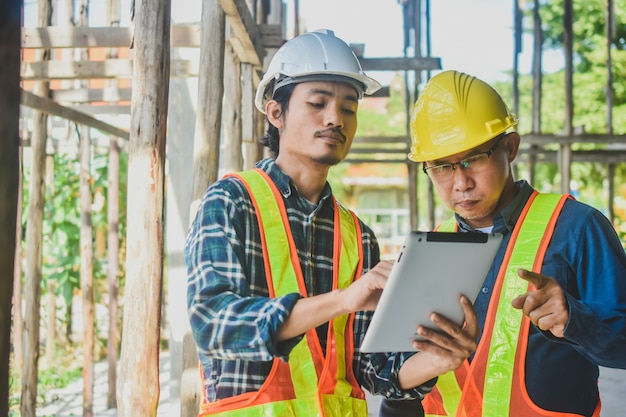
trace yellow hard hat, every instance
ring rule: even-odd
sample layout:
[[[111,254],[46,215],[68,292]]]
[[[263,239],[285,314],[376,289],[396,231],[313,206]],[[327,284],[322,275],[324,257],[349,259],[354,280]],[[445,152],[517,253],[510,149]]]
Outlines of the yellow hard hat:
[[[517,125],[518,120],[509,110],[500,95],[489,85],[476,77],[456,71],[444,71],[430,79],[414,106],[410,123],[412,146],[408,158],[413,161],[420,162],[436,160],[472,149],[490,140],[508,129]]]

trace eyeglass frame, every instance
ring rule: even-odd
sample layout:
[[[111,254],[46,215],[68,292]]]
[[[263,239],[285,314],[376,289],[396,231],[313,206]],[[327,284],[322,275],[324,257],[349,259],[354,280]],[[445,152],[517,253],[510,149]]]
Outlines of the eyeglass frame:
[[[497,139],[494,145],[489,149],[487,151],[475,153],[475,154],[468,156],[459,161],[452,163],[446,163],[438,164],[427,167],[425,162],[422,167],[423,172],[431,178],[432,178],[428,173],[428,171],[434,168],[439,168],[447,166],[451,166],[453,174],[456,170],[456,164],[464,169],[468,169],[470,166],[464,167],[463,164],[466,161],[480,155],[486,155],[488,160],[490,158],[502,141],[502,139],[506,137],[508,133],[504,132],[499,135],[495,138]]]

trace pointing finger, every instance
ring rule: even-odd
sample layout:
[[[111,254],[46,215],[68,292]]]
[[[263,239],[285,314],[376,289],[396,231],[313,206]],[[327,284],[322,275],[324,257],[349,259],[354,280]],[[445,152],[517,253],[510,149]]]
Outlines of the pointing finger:
[[[527,281],[531,284],[538,290],[544,287],[548,282],[548,280],[544,279],[544,276],[540,274],[524,269],[518,269],[518,276]]]

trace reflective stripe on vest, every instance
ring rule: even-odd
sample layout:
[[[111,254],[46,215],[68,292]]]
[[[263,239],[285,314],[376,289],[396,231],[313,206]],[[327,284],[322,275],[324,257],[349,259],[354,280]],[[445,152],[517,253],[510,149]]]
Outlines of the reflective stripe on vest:
[[[559,214],[568,195],[539,194],[535,191],[526,204],[513,232],[498,275],[489,306],[482,337],[471,365],[467,361],[456,371],[440,376],[435,390],[424,399],[424,406],[427,416],[457,416],[462,417],[521,416],[525,417],[560,416],[576,416],[569,413],[560,413],[541,409],[530,400],[524,384],[524,367],[530,322],[522,313],[511,306],[511,299],[528,291],[529,284],[518,277],[517,270],[521,268],[539,272]],[[456,222],[447,221],[439,227],[439,231],[456,231]],[[595,415],[599,415],[599,403]]]
[[[237,417],[250,416],[319,417],[367,416],[367,407],[364,394],[357,382],[352,370],[354,314],[339,316],[329,323],[326,351],[324,355],[315,329],[310,329],[291,352],[288,365],[275,358],[270,374],[260,390],[202,405],[201,416]],[[238,177],[246,187],[256,210],[261,238],[268,289],[272,298],[296,292],[306,297],[307,293],[282,195],[263,170],[255,169],[231,175]],[[362,243],[359,223],[352,212],[340,205],[333,198],[335,227],[333,246],[333,265],[337,266],[333,271],[333,289],[345,288],[362,273]]]

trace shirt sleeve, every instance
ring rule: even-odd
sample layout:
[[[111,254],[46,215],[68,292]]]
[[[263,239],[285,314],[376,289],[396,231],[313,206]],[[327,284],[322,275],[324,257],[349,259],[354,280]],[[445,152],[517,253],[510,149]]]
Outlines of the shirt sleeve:
[[[380,395],[386,398],[398,400],[420,399],[430,392],[435,384],[435,379],[409,390],[400,389],[398,378],[399,370],[407,359],[416,352],[394,353],[363,353],[359,350],[373,313],[361,311],[356,313],[354,322],[355,356],[353,360],[353,365],[357,379],[363,388],[375,395]],[[379,246],[374,233],[366,226],[362,224],[364,252],[364,274],[380,261]]]
[[[221,186],[214,186],[210,188],[201,203],[186,240],[185,257],[188,271],[187,288],[187,304],[192,333],[200,353],[219,359],[240,359],[252,361],[268,361],[276,357],[286,360],[290,351],[301,338],[294,338],[280,344],[276,342],[276,331],[286,319],[300,295],[296,293],[276,298],[270,298],[265,284],[265,273],[246,266],[251,263],[251,253],[260,256],[261,248],[250,227],[250,221],[256,222],[254,211],[241,184],[237,180],[220,180]]]
[[[361,385],[371,393],[375,395],[380,395],[388,399],[399,400],[421,399],[432,390],[437,380],[436,378],[408,390],[401,389],[399,384],[398,375],[401,368],[408,358],[415,354],[415,352],[375,353],[363,353],[357,352],[356,357],[360,362],[361,373],[360,378]]]
[[[617,368],[626,368],[626,324],[626,255],[619,239],[613,227],[605,216],[593,208],[586,216],[575,216],[578,231],[570,233],[571,249],[568,254],[576,277],[570,281],[576,285],[563,284],[566,290],[566,298],[569,305],[569,320],[564,333],[565,338],[584,356],[601,366]]]

